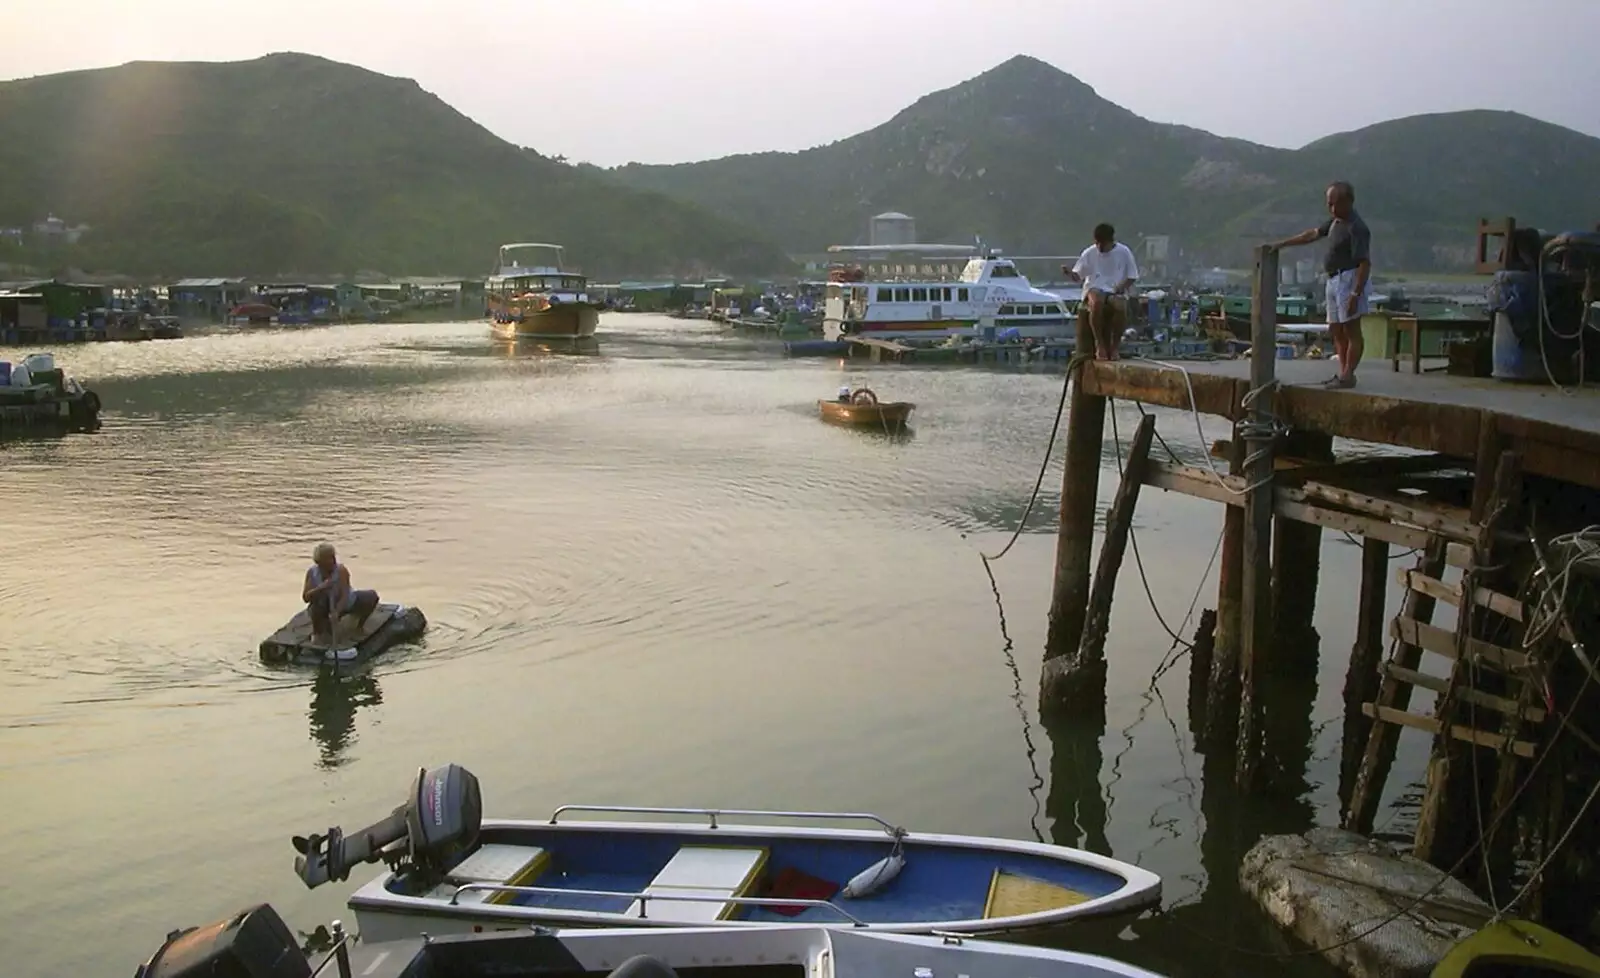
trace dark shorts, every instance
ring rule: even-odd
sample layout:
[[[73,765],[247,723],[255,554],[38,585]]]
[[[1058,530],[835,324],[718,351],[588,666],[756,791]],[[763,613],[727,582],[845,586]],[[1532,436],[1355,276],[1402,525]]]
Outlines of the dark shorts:
[[[1109,307],[1112,328],[1119,334],[1127,327],[1129,318],[1129,307],[1127,297],[1108,293],[1101,293],[1102,299]],[[1087,298],[1087,292],[1083,302],[1079,303],[1078,318],[1080,326],[1088,327],[1089,308]]]
[[[346,614],[363,602],[374,605],[377,603],[378,597],[374,590],[351,590],[339,614]],[[307,607],[313,618],[329,618],[330,599],[325,593],[316,597]]]

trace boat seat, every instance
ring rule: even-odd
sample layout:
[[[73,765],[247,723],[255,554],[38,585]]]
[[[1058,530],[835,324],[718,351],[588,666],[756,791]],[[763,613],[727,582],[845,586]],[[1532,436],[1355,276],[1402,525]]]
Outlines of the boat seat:
[[[429,892],[428,897],[448,900],[458,886],[469,883],[493,883],[515,886],[532,885],[548,867],[550,860],[549,852],[539,847],[504,844],[487,844],[480,847],[447,872],[445,881]],[[471,890],[461,894],[457,902],[463,904],[484,903],[503,904],[511,902],[516,895],[504,892]]]
[[[769,852],[763,847],[682,846],[642,892],[651,897],[643,912],[649,917],[691,923],[707,923],[728,919],[738,910],[738,904],[709,901],[674,901],[669,898],[674,894],[704,897],[741,897],[748,894],[765,866]],[[626,911],[629,916],[639,917],[641,901],[635,900]]]

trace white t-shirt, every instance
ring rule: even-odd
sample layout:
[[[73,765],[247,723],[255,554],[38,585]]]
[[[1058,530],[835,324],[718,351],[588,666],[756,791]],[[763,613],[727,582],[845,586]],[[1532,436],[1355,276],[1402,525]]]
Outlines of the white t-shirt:
[[[1130,279],[1137,280],[1139,274],[1133,253],[1126,245],[1118,242],[1108,251],[1102,252],[1097,245],[1091,245],[1083,252],[1072,270],[1082,278],[1084,288],[1112,292],[1124,281]]]

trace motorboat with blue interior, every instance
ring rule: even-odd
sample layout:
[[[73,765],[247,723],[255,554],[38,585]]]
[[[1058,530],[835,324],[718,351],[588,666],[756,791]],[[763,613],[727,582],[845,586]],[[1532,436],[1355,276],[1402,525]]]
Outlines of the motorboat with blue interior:
[[[1075,335],[1075,320],[1061,296],[1034,287],[1011,260],[987,251],[967,260],[959,273],[951,277],[930,276],[924,271],[951,267],[947,264],[883,265],[897,271],[885,277],[869,278],[859,266],[830,269],[824,300],[823,335],[828,341],[852,336],[901,341],[945,341],[953,336],[994,342],[997,338],[1036,339],[1068,338]],[[926,249],[934,246],[902,246]]]
[[[486,301],[492,332],[497,339],[515,340],[524,338],[579,339],[594,337],[604,303],[600,295],[590,292],[587,277],[566,266],[564,247],[555,244],[528,242],[502,245],[499,250],[497,270],[486,282]]]
[[[322,974],[366,978],[936,978],[1160,978],[1154,973],[1105,957],[1071,951],[972,939],[959,935],[921,936],[835,928],[759,926],[743,929],[705,927],[566,930],[524,929],[511,933],[413,936],[393,941],[373,942],[363,933],[357,941],[335,924],[316,967],[289,927],[270,905],[260,905],[206,926],[173,931],[157,952],[136,973],[135,978],[218,978],[222,976],[270,976],[274,978],[308,978]]]
[[[1160,879],[1144,869],[1094,853],[1034,842],[909,831],[875,815],[567,805],[541,820],[484,820],[477,778],[457,765],[419,771],[408,799],[383,820],[348,835],[336,827],[323,834],[295,838],[297,873],[309,888],[344,879],[360,864],[386,862],[388,869],[355,891],[348,901],[366,938],[384,941],[413,935],[549,926],[835,926],[904,933],[958,932],[972,934],[1018,931],[1146,908],[1160,902]],[[577,812],[608,816],[609,821],[574,817]]]

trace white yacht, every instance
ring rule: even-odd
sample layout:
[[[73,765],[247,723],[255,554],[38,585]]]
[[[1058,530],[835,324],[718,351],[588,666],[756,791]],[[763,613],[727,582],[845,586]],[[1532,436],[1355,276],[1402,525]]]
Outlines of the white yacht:
[[[941,340],[955,335],[990,340],[1005,335],[1037,339],[1073,336],[1074,319],[1062,297],[1033,287],[1012,261],[990,253],[970,258],[954,279],[867,279],[858,269],[835,269],[826,288],[823,325],[824,337],[831,340],[855,336],[894,340]]]

